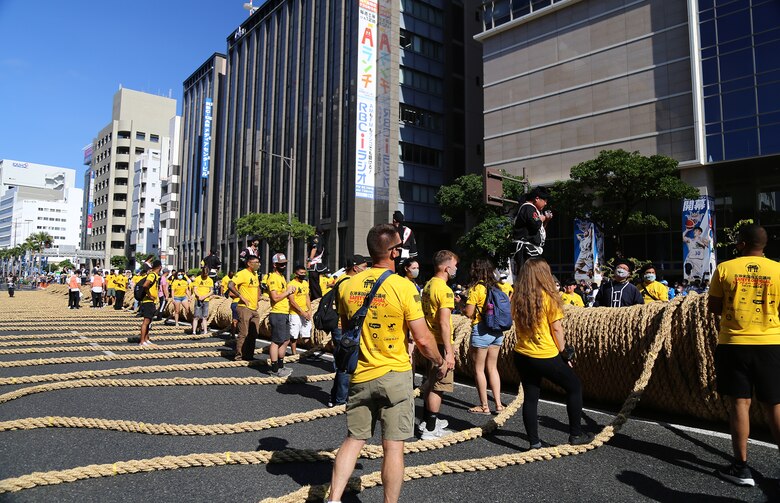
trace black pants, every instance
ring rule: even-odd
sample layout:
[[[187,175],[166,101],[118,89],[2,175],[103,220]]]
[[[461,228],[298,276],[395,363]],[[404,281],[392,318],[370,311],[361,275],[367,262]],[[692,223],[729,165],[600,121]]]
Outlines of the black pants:
[[[310,295],[312,301],[322,297],[322,291],[320,285],[320,272],[313,270],[308,270],[309,281]]]
[[[92,292],[92,307],[96,308],[98,307],[102,307],[102,293],[94,292]]]
[[[581,382],[572,369],[560,356],[545,359],[528,357],[514,352],[516,367],[521,377],[524,394],[524,402],[522,408],[523,421],[529,441],[532,445],[540,442],[538,431],[538,403],[540,396],[541,380],[545,378],[564,389],[567,395],[567,409],[569,424],[569,434],[574,437],[582,434],[581,424],[582,408],[582,389]]]
[[[125,291],[116,290],[116,295],[114,307],[115,310],[120,310],[123,308],[125,293]]]
[[[8,293],[10,297],[14,297],[15,290],[14,287],[9,287],[8,289]]]
[[[68,307],[71,308],[79,308],[80,292],[78,291],[69,291],[69,302]]]

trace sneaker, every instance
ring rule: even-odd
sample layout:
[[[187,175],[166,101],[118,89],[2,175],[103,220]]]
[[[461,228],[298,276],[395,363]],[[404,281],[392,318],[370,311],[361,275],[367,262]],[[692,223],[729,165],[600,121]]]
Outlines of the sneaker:
[[[588,444],[593,441],[594,437],[593,433],[585,432],[581,434],[576,436],[569,436],[568,444],[572,445],[581,445]]]
[[[285,367],[279,369],[276,374],[276,377],[285,378],[289,376],[293,373],[293,369]]]
[[[436,424],[434,429],[445,429],[449,424],[446,419],[442,419],[436,418]],[[423,433],[426,429],[426,422],[422,420],[417,426],[418,432]]]
[[[437,427],[431,431],[424,429],[421,436],[421,440],[431,440],[443,437],[452,433],[452,431],[444,428],[439,428],[437,423]]]
[[[552,447],[552,444],[550,444],[544,441],[540,440],[540,441],[534,444],[529,444],[529,450],[539,449],[543,448]]]
[[[743,486],[756,486],[749,467],[745,464],[732,463],[732,464],[719,468],[716,472],[718,476],[732,483]]]

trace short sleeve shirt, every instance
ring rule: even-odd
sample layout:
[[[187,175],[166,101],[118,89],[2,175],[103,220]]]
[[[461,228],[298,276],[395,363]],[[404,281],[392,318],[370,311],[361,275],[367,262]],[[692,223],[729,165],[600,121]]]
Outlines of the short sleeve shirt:
[[[293,297],[298,307],[305,311],[307,310],[307,299],[309,299],[310,289],[308,281],[299,281],[298,279],[294,279],[290,281],[290,285],[294,286],[297,289]],[[288,314],[299,314],[291,306]]]
[[[546,292],[543,295],[543,308],[544,316],[531,331],[520,329],[516,327],[516,333],[517,341],[514,348],[515,352],[534,358],[546,359],[558,356],[560,352],[553,338],[551,328],[551,324],[558,320],[564,319],[563,313],[553,301]]]
[[[566,304],[572,305],[580,307],[585,307],[581,296],[576,293],[569,294],[565,292],[561,292],[561,297],[562,299],[565,305]]]
[[[723,300],[723,310],[721,316],[718,344],[773,345],[780,344],[780,323],[777,304],[780,300],[780,264],[764,257],[741,257],[719,264],[711,280],[709,295]]]
[[[127,285],[127,277],[123,275],[118,275],[114,277],[114,281],[115,289],[118,291],[126,291]]]
[[[481,320],[481,310],[482,310],[487,297],[487,289],[484,284],[478,283],[469,289],[469,292],[467,301],[467,305],[475,305],[475,314],[472,322],[472,326],[477,325]]]
[[[646,285],[642,284],[640,291],[646,304],[657,301],[669,301],[669,295],[668,288],[656,280]]]
[[[244,269],[233,275],[232,281],[241,296],[242,296],[248,301],[247,305],[238,299],[238,306],[244,306],[251,310],[256,310],[258,306],[259,286],[259,279],[256,273],[253,272],[248,269]]]
[[[454,309],[454,294],[452,290],[443,279],[434,276],[425,286],[422,291],[422,307],[428,327],[438,344],[443,344],[443,338],[441,333],[440,320],[440,313],[441,309]],[[453,326],[450,322],[450,332],[448,336],[451,342],[453,341]]]
[[[283,293],[287,288],[287,281],[282,275],[275,271],[268,275],[268,278],[267,282],[269,291],[272,292]],[[278,314],[289,314],[289,300],[285,297],[275,303],[271,299],[271,313]]]
[[[197,276],[192,283],[194,293],[201,297],[205,297],[209,295],[213,291],[214,283],[212,278],[208,277],[204,279],[200,276]]]
[[[189,285],[186,279],[176,279],[171,282],[171,288],[173,297],[177,297],[181,298],[186,296]]]
[[[359,360],[351,382],[358,383],[369,381],[382,376],[391,371],[404,372],[412,369],[407,350],[407,342],[408,322],[423,318],[423,314],[420,295],[414,285],[406,279],[396,274],[391,274],[380,286],[370,306],[361,331]],[[349,319],[357,312],[376,281],[386,269],[380,268],[371,268],[357,274],[339,285],[338,313],[344,318]]]
[[[159,279],[159,275],[153,272],[149,272],[144,279],[142,276],[139,281],[148,281],[150,285],[147,291],[146,295],[142,301],[142,303],[156,303],[159,297],[158,293]]]

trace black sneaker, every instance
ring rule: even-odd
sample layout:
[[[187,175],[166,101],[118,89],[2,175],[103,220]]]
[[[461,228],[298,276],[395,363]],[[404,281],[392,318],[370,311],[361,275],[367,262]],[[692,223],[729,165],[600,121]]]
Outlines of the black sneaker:
[[[540,440],[540,441],[534,444],[529,444],[529,450],[531,450],[543,448],[552,447],[552,444],[546,442],[542,440]]]
[[[745,464],[732,463],[732,464],[719,468],[716,472],[718,476],[737,485],[746,486],[755,486],[755,482],[749,467]]]
[[[583,433],[576,436],[569,436],[569,445],[581,445],[588,444],[593,441],[594,437],[594,433]]]

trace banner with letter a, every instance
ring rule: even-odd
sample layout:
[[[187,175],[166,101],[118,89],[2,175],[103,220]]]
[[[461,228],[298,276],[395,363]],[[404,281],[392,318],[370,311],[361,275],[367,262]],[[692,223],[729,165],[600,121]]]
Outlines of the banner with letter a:
[[[601,281],[601,275],[604,253],[604,242],[603,235],[593,223],[587,220],[575,219],[574,224],[574,277],[578,282],[584,280],[589,283]]]

